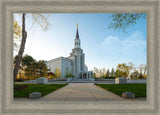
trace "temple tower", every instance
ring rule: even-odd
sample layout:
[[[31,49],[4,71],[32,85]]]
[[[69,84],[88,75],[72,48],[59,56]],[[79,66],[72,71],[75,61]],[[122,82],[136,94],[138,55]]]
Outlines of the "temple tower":
[[[78,78],[81,72],[84,72],[84,68],[85,64],[84,59],[84,54],[82,48],[81,50],[80,41],[78,29],[78,25],[77,23],[77,28],[75,40],[73,41],[75,41],[74,45],[74,49],[72,49],[72,51],[71,56],[75,56],[75,67],[74,65],[75,69],[74,67],[75,72],[74,72],[77,78]]]
[[[73,48],[80,48],[80,42],[78,29],[78,23],[77,26],[77,30],[75,40],[75,47]]]

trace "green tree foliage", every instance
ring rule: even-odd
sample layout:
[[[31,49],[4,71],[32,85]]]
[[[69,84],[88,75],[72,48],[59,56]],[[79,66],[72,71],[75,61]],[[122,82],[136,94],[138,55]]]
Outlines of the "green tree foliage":
[[[39,77],[46,77],[48,73],[48,71],[47,66],[43,60],[37,61],[31,56],[29,55],[25,55],[22,57],[22,61],[20,65],[20,68],[18,72],[18,76],[22,79],[21,76],[23,76],[23,79],[29,79],[27,80],[34,79],[35,79]],[[18,56],[16,55],[14,59],[14,64],[15,62],[15,61]]]
[[[42,60],[38,61],[36,61],[31,63],[30,65],[26,67],[25,71],[25,75],[33,79],[35,79],[41,77],[46,77],[48,73],[48,70],[46,65],[44,61]]]
[[[129,27],[135,24],[136,24],[136,23],[140,18],[144,19],[146,16],[146,14],[134,13],[118,13],[116,14],[112,14],[111,19],[112,17],[112,21],[109,25],[109,29],[112,29],[120,31],[121,30],[125,32],[127,29]]]
[[[106,73],[106,68],[102,68],[101,71],[101,77],[104,78]]]
[[[138,71],[133,71],[135,72],[131,73],[130,78],[133,79],[137,79],[139,74]]]
[[[37,76],[38,72],[38,65],[36,61],[34,62],[32,62],[29,67],[28,65],[25,69],[25,76],[27,76],[27,79],[34,79],[38,78],[38,74]]]
[[[105,77],[109,77],[110,75],[110,73],[109,68],[106,72]]]
[[[41,60],[37,62],[39,72],[38,70],[39,74],[40,77],[45,77],[47,75],[48,71],[46,63],[42,60]]]
[[[103,78],[107,78],[111,79],[109,78],[122,77],[127,77],[133,79],[146,79],[147,75],[146,76],[147,70],[147,68],[145,64],[141,64],[140,66],[136,67],[135,66],[132,62],[127,63],[129,64],[123,63],[119,64],[116,66],[116,70],[115,71],[113,67],[111,70],[111,72],[108,68],[107,71],[105,68],[99,69],[95,67],[94,68],[93,75],[95,79]]]
[[[106,69],[105,68],[99,69],[95,67],[94,68],[94,77],[97,78],[104,78],[106,74]]]
[[[29,71],[29,68],[28,68],[31,64],[32,63],[36,61],[31,57],[32,56],[26,55],[22,57],[22,62],[20,64],[20,70],[19,68],[18,73],[20,77],[21,80],[22,78],[21,79],[22,74],[23,76],[24,77],[26,73],[31,73],[27,71]],[[15,67],[16,60],[18,57],[18,56],[17,54],[14,58],[14,65]],[[30,74],[29,74],[30,76],[32,75]],[[23,77],[23,79],[24,79],[24,78]]]
[[[117,70],[118,73],[119,71],[118,76],[123,77],[128,77],[129,73],[129,67],[124,63],[120,64],[118,64],[116,68],[117,68],[118,72]]]
[[[144,78],[141,72],[138,76],[139,79],[143,79]]]
[[[110,74],[112,76],[110,77],[115,77],[115,73],[113,67]]]
[[[30,66],[32,62],[36,62],[35,61],[32,56],[30,56],[26,54],[26,55],[23,56],[22,61],[22,65],[25,66]]]
[[[133,79],[146,79],[146,74],[144,75],[141,73],[137,71],[135,71],[131,73],[130,78]]]
[[[121,77],[121,72],[118,70],[116,70],[115,75],[115,77]]]
[[[71,78],[69,79],[74,78],[74,75],[72,74],[68,74],[64,77],[69,78]]]
[[[99,72],[98,68],[94,67],[94,78],[98,78],[98,74]]]

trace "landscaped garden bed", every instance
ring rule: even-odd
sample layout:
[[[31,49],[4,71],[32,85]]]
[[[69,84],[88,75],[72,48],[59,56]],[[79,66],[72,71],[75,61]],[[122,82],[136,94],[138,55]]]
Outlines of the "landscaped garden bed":
[[[98,86],[105,89],[106,90],[107,90],[116,94],[120,96],[122,96],[122,93],[125,92],[130,92],[135,93],[135,96],[138,97],[146,97],[146,84],[95,84]]]
[[[95,78],[95,81],[111,81],[115,80],[116,77],[107,77],[103,78]]]
[[[30,93],[36,92],[40,92],[42,95],[43,96],[44,96],[54,91],[63,87],[67,85],[68,84],[15,84],[14,87],[14,98],[28,98]]]
[[[55,81],[67,81],[67,79],[50,79],[48,80]]]
[[[95,79],[95,81],[114,81],[116,79]]]

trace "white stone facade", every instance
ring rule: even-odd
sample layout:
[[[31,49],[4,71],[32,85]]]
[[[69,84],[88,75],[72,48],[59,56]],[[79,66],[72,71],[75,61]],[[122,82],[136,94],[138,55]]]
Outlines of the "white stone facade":
[[[68,74],[71,73],[72,74],[73,73],[72,70],[72,60],[69,59],[64,57],[60,57],[55,59],[54,59],[47,62],[47,66],[50,71],[51,72],[55,73],[55,70],[58,68],[60,70],[62,78],[61,76],[61,78],[64,79],[65,79],[65,76],[67,72]]]
[[[78,30],[78,26],[77,24],[77,29],[76,36],[74,41],[75,41],[74,49],[72,49],[72,52],[71,52],[69,57],[61,57],[47,61],[47,66],[50,71],[51,72],[55,73],[56,68],[60,68],[59,69],[61,72],[61,78],[64,79],[65,79],[65,75],[68,74],[73,74],[75,76],[74,79],[74,80],[85,79],[87,80],[92,79],[93,72],[92,71],[88,71],[88,67],[85,64],[85,53],[84,55],[83,51],[80,46],[80,42]]]

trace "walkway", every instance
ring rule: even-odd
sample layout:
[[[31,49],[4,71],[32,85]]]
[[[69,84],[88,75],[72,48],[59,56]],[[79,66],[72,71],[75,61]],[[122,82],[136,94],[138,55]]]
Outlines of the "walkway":
[[[68,101],[102,101],[106,100],[111,101],[124,101],[124,99],[119,96],[116,95],[97,86],[96,86],[92,83],[70,83],[70,84],[45,96],[40,99],[43,100],[48,100],[52,101],[50,100],[57,101],[55,100]]]
[[[119,102],[122,103],[127,101],[127,102],[131,101],[129,102],[135,101],[142,102],[146,101],[146,98],[127,99],[124,99],[119,96],[114,94],[99,87],[95,85],[93,84],[95,83],[70,83],[70,84],[47,95],[39,99],[35,99],[21,98],[15,98],[14,101],[17,102],[25,102],[32,103],[36,102],[45,103],[73,103],[71,102],[78,103],[84,103],[88,104],[95,103],[93,104],[102,103],[115,103]]]

